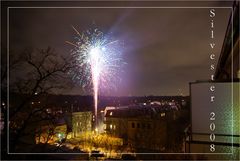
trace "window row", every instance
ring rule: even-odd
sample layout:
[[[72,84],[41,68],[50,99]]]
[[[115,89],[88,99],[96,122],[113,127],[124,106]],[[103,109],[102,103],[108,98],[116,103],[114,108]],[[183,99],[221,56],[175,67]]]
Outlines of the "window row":
[[[142,124],[138,123],[132,122],[132,128],[136,128],[134,127],[139,128],[146,129],[144,128],[148,129],[151,129],[151,124],[147,123],[140,123]]]

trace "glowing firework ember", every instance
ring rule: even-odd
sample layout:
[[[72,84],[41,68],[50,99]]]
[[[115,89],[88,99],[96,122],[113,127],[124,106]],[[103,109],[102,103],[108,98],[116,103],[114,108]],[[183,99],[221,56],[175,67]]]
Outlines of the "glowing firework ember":
[[[74,59],[73,63],[74,67],[69,73],[73,75],[73,79],[78,81],[84,89],[89,89],[89,87],[92,87],[94,95],[95,118],[97,122],[97,113],[98,99],[99,89],[110,88],[114,87],[114,81],[119,80],[118,73],[121,72],[121,66],[125,64],[122,60],[120,55],[121,55],[120,49],[123,45],[117,40],[113,41],[108,37],[104,35],[101,31],[96,28],[92,28],[84,32],[80,33],[73,27],[77,35],[74,42],[66,42],[74,46],[74,49],[71,50],[71,54]]]

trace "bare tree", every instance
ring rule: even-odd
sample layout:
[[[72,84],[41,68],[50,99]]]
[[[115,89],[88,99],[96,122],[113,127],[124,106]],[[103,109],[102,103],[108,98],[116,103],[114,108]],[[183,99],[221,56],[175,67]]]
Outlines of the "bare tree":
[[[39,100],[43,98],[47,98],[47,94],[66,88],[70,85],[67,73],[73,66],[71,57],[65,57],[59,54],[55,53],[55,51],[49,47],[46,49],[26,49],[15,59],[10,58],[10,62],[15,61],[12,63],[8,63],[14,65],[14,68],[9,69],[10,74],[9,81],[10,96],[9,115],[9,120],[10,122],[9,127],[10,129],[11,147],[14,152],[16,147],[20,142],[24,135],[30,133],[29,131],[35,131],[33,126],[40,125],[36,122],[49,121],[49,124],[54,118],[54,116],[46,112],[46,105],[42,104],[37,106],[34,101]],[[21,99],[16,102],[12,96],[12,93],[21,97]]]
[[[18,112],[22,109],[24,105],[35,97],[45,93],[50,93],[54,91],[54,89],[58,89],[64,87],[63,79],[66,78],[64,74],[72,67],[70,59],[65,58],[56,54],[49,46],[47,49],[39,49],[37,50],[27,49],[21,54],[23,54],[20,61],[20,66],[16,69],[11,71],[10,76],[10,87],[12,91],[22,94],[27,95],[26,99],[16,108],[10,112],[10,119]]]

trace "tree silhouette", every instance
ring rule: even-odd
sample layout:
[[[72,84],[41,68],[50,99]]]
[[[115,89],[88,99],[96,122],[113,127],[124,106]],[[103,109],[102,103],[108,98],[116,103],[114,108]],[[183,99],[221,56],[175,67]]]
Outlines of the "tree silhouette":
[[[25,142],[25,140],[31,140],[37,130],[43,123],[52,125],[56,117],[46,111],[47,99],[47,95],[66,88],[71,87],[71,82],[67,73],[74,65],[71,57],[65,57],[55,52],[52,48],[49,47],[45,49],[31,49],[29,48],[20,53],[16,53],[10,52],[9,61],[2,61],[2,73],[1,77],[2,83],[2,93],[9,94],[9,103],[5,108],[1,108],[5,120],[4,135],[6,135],[7,123],[7,107],[9,111],[9,128],[10,148],[10,152],[16,152],[18,145],[30,144]]]

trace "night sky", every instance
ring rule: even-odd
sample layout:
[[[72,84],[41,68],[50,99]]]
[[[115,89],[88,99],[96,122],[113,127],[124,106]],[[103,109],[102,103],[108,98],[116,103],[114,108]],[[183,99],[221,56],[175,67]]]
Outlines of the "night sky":
[[[210,38],[210,26],[209,9],[196,9],[162,8],[154,9],[120,8],[109,9],[103,8],[93,9],[79,8],[75,9],[45,8],[10,8],[10,50],[20,51],[27,47],[45,48],[49,46],[53,47],[58,53],[65,54],[69,54],[72,47],[64,42],[67,40],[72,41],[75,33],[71,27],[71,24],[81,32],[87,29],[94,23],[106,34],[111,33],[113,38],[124,42],[124,48],[122,49],[122,57],[127,64],[124,69],[124,74],[121,75],[122,82],[116,85],[118,90],[108,90],[107,95],[127,96],[134,95],[140,96],[149,95],[178,95],[181,93],[185,95],[189,95],[189,82],[210,79],[210,66],[211,62],[209,58],[211,50],[209,44],[212,40]],[[214,19],[214,30],[216,47],[213,51],[218,57],[220,53],[230,15],[231,9],[215,8],[216,12],[216,16]],[[87,94],[82,91],[80,86],[76,85],[76,87],[61,94]],[[217,6],[222,5],[218,2],[213,2],[211,6]]]

